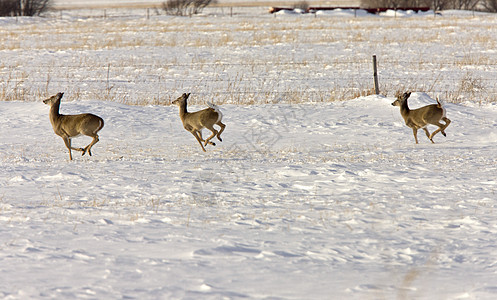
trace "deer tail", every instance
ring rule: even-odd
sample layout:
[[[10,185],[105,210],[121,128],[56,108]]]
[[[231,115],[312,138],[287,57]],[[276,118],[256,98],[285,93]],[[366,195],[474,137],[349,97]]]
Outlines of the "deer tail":
[[[443,106],[441,102],[440,103],[438,96],[436,99],[437,103],[437,107],[442,108],[443,108]]]

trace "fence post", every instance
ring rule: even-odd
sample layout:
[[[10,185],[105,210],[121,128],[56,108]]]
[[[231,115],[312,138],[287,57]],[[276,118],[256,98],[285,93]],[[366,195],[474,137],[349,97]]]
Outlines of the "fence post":
[[[378,95],[379,93],[378,77],[377,72],[377,62],[376,55],[373,55],[373,70],[374,84],[375,94]]]
[[[157,86],[158,86],[157,90],[157,94],[156,99],[153,100],[155,100],[153,104],[156,105],[160,104],[160,97],[161,81],[161,75],[158,75],[158,82]]]
[[[111,65],[112,64],[108,63],[107,70],[107,93],[110,94],[110,82],[109,78],[110,76],[110,69]]]

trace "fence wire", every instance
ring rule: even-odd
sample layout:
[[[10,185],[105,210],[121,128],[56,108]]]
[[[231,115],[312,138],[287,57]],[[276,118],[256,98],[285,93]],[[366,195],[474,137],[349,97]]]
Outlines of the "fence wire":
[[[69,99],[117,101],[132,104],[166,104],[183,92],[190,92],[197,95],[198,102],[208,101],[243,104],[285,102],[315,102],[345,100],[373,93],[373,74],[371,61],[365,59],[354,61],[254,62],[165,63],[149,64],[139,63],[125,66],[120,63],[94,64],[63,64],[49,63],[8,65],[0,63],[0,97],[4,100],[14,100],[35,101],[56,92],[65,91]],[[380,84],[380,93],[390,96],[404,89],[422,91],[446,97],[445,101],[457,102],[462,101],[497,102],[497,63],[491,64],[478,63],[469,65],[464,65],[458,62],[400,62],[393,60],[379,61],[378,73]],[[422,65],[423,69],[409,68],[413,71],[400,73],[396,70],[403,70],[412,65]],[[191,72],[198,69],[209,70],[205,72]],[[441,66],[447,66],[445,71]],[[340,66],[334,70],[333,66]]]

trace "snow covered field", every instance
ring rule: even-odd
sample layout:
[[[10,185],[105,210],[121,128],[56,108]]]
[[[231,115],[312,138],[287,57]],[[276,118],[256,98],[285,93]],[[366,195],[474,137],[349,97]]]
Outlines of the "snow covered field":
[[[107,11],[107,18],[102,18],[103,11],[64,11],[49,18],[0,19],[0,50],[2,55],[0,69],[0,99],[37,101],[63,90],[67,100],[103,100],[134,104],[161,104],[169,102],[186,91],[200,96],[198,102],[230,103],[235,104],[323,102],[352,99],[372,93],[372,56],[377,55],[381,93],[388,96],[407,90],[421,90],[449,102],[473,101],[478,102],[496,101],[497,81],[497,16],[485,14],[475,16],[452,12],[444,12],[444,17],[428,15],[401,18],[368,16],[358,17],[341,17],[345,12],[299,15],[269,15],[264,8],[236,9],[233,17],[224,9],[205,10],[207,15],[192,18],[152,16],[147,20],[144,10],[130,10],[125,17],[115,17],[112,10]]]
[[[396,19],[371,17],[349,18],[294,16],[209,16],[190,18],[153,17],[153,22],[137,16],[110,20],[70,16],[54,19],[0,19],[0,94],[4,100],[0,105],[0,296],[7,299],[73,298],[112,299],[491,299],[497,296],[497,222],[495,218],[497,191],[497,108],[495,90],[497,53],[494,16],[413,17]],[[75,155],[71,162],[61,138],[53,133],[48,117],[49,108],[40,100],[64,90],[61,113],[93,112],[106,120],[92,157]],[[220,104],[227,127],[222,142],[203,153],[192,135],[182,129],[177,107],[166,105],[183,92],[192,92],[192,111],[205,107],[205,100]],[[397,107],[390,106],[395,92],[413,90],[409,105],[416,107],[430,103],[439,94],[453,123],[431,144],[421,132],[416,146],[410,129],[405,126]],[[371,54],[379,55],[382,96],[363,96],[371,91]],[[363,32],[372,25],[382,26],[370,40]],[[90,138],[80,137],[72,142],[77,146],[89,144]],[[418,27],[424,38],[411,35]],[[443,34],[454,31],[451,39]]]

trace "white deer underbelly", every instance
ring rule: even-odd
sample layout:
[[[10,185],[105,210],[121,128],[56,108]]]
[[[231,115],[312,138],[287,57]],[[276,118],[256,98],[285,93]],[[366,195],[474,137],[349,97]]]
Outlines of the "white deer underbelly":
[[[80,134],[78,134],[74,136],[70,136],[69,139],[77,138],[78,137],[82,135]]]

